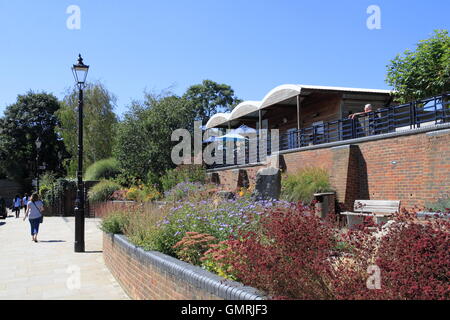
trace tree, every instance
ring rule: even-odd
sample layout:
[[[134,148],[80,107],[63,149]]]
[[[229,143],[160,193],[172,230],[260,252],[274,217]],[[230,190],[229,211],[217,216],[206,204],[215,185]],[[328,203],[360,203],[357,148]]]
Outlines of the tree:
[[[201,120],[204,125],[215,113],[231,111],[241,100],[236,97],[233,90],[229,85],[223,84],[219,84],[210,80],[205,80],[200,84],[194,85],[188,88],[184,96],[183,97],[188,101],[193,104],[193,108],[195,111],[195,120]]]
[[[99,160],[110,158],[112,154],[113,143],[117,118],[113,110],[116,102],[115,96],[106,89],[104,85],[99,82],[88,84],[84,91],[84,103],[83,142],[84,168],[88,167],[95,162]],[[68,164],[68,174],[75,175],[77,168],[78,142],[78,89],[73,89],[65,96],[62,108],[57,114],[61,124],[57,130],[63,138],[67,149],[72,157]]]
[[[236,98],[230,86],[223,84],[219,84],[206,79],[202,84],[191,86],[181,97],[169,92],[164,92],[160,95],[146,94],[144,103],[133,102],[123,120],[118,126],[116,140],[113,155],[119,161],[127,179],[138,178],[155,184],[166,171],[175,167],[171,157],[172,148],[179,142],[171,142],[172,132],[178,129],[186,129],[192,133],[194,132],[194,120],[202,120],[204,125],[214,113],[231,110],[240,100]]]
[[[64,170],[60,164],[58,153],[65,155],[65,151],[64,144],[55,129],[58,125],[58,119],[55,114],[60,108],[60,103],[54,95],[45,93],[35,93],[31,91],[26,94],[18,96],[17,102],[7,107],[4,117],[0,119],[0,170],[8,178],[19,182],[25,185],[29,184],[31,179],[35,176],[36,170],[36,160],[37,152],[35,142],[38,137],[42,142],[39,154],[39,159],[40,165],[46,163],[46,170],[58,173],[63,175]]]
[[[448,30],[436,30],[433,36],[430,38],[419,42],[415,51],[406,50],[403,55],[399,55],[387,65],[388,69],[386,82],[396,90],[399,102],[404,103],[444,93],[450,90],[450,38],[448,34]]]
[[[120,163],[123,170],[128,176],[145,180],[150,180],[153,184],[165,171],[174,167],[171,157],[171,149],[177,143],[171,141],[172,132],[177,129],[184,128],[189,130],[193,129],[194,114],[189,103],[184,98],[173,95],[169,95],[160,97],[146,93],[146,99],[144,103],[133,102],[130,108],[130,111],[125,114],[125,118],[118,126],[116,141],[114,149],[114,156]]]

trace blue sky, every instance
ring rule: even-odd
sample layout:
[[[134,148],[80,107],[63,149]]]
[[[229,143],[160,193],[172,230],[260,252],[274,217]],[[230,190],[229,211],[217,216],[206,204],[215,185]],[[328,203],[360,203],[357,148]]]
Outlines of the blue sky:
[[[272,87],[288,83],[377,88],[382,89],[389,88],[384,82],[387,62],[408,48],[412,49],[419,40],[427,38],[436,29],[449,29],[450,0],[411,1],[397,0],[342,0],[338,1],[266,0],[126,0],[14,0],[0,0],[0,113],[20,95],[30,90],[51,92],[61,99],[66,89],[74,85],[70,68],[80,52],[91,67],[89,79],[102,81],[118,98],[116,113],[122,114],[132,99],[142,99],[144,90],[158,92],[169,87],[177,94],[182,94],[187,87],[207,79],[231,85],[240,98],[246,100],[260,100]],[[370,5],[378,5],[381,10],[381,30],[369,30],[365,24],[369,16],[366,11]],[[70,15],[65,10],[71,5],[77,5],[81,10],[81,30],[69,30],[65,24]]]

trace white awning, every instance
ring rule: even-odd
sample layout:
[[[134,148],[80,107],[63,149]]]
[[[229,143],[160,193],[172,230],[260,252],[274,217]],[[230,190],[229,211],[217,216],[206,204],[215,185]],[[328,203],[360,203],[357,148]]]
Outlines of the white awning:
[[[318,91],[344,92],[372,94],[389,95],[395,91],[388,90],[355,88],[343,87],[321,86],[307,85],[285,84],[272,89],[261,101],[245,101],[235,107],[231,113],[218,113],[211,118],[206,125],[206,129],[210,129],[215,127],[222,126],[228,122],[247,116],[258,111],[280,103],[302,94],[303,92]]]
[[[261,103],[262,102],[256,101],[245,101],[240,104],[234,108],[231,114],[230,120],[234,120],[250,114],[255,112],[259,110]]]
[[[224,124],[228,122],[231,116],[231,113],[218,113],[211,117],[209,121],[208,121],[206,125],[206,129],[210,129]]]

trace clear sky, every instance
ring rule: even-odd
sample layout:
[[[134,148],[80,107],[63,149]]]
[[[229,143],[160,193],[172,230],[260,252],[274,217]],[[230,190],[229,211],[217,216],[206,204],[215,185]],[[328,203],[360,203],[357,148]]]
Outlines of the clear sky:
[[[158,92],[169,87],[177,94],[182,94],[187,87],[207,79],[231,85],[240,98],[246,100],[261,100],[269,90],[278,85],[290,83],[387,89],[385,82],[386,65],[396,54],[413,47],[419,40],[427,38],[436,29],[449,29],[450,0],[409,1],[401,0],[317,0],[313,1],[293,0],[46,0],[0,0],[0,113],[20,95],[30,90],[50,92],[61,98],[74,81],[70,69],[80,52],[91,67],[89,79],[102,81],[118,98],[116,113],[122,114],[132,99],[142,99],[144,90]],[[366,8],[375,4],[381,9],[381,29],[369,30],[366,24],[369,15]],[[80,30],[68,30],[66,23],[70,16],[66,11],[70,5],[77,5],[81,11]]]

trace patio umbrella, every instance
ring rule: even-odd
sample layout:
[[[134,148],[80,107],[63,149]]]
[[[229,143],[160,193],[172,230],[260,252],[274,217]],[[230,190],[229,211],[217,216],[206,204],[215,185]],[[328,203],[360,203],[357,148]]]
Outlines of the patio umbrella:
[[[217,137],[216,136],[212,136],[207,139],[202,142],[204,143],[211,143],[215,141],[216,141]]]
[[[247,138],[235,133],[229,133],[225,135],[220,137],[216,137],[215,140],[226,141],[232,141],[237,140],[239,141],[248,140]]]
[[[250,134],[256,134],[257,132],[257,130],[252,128],[245,125],[243,125],[238,128],[230,131],[230,133],[241,135]]]

